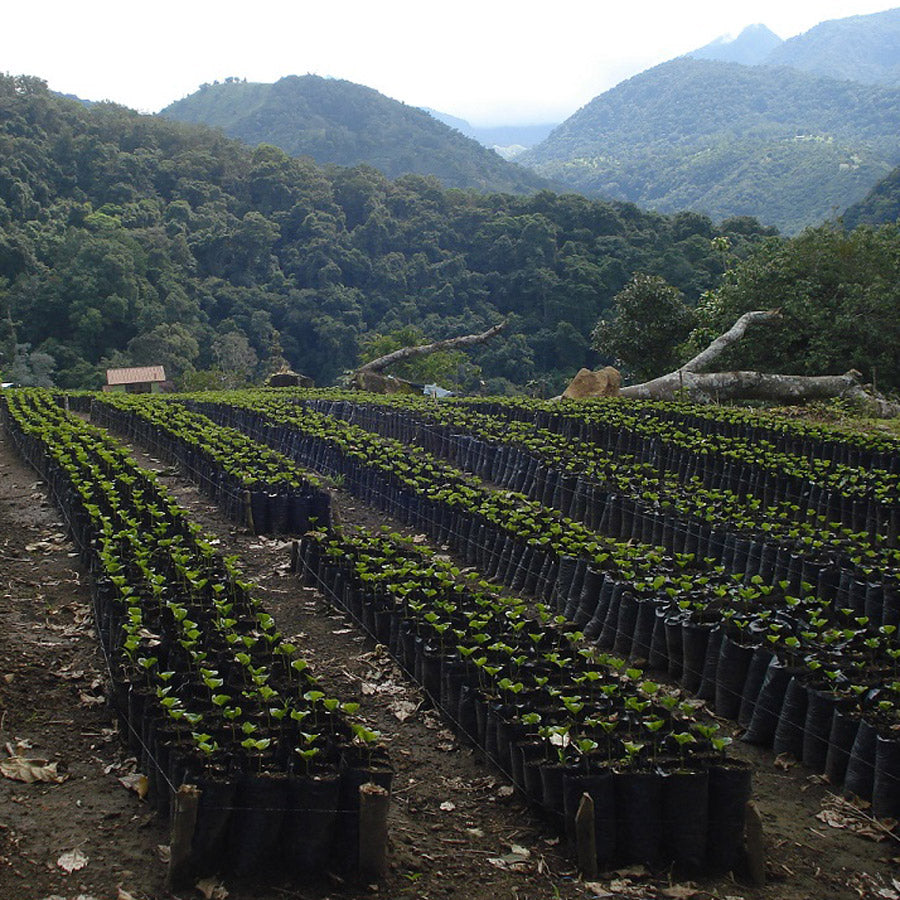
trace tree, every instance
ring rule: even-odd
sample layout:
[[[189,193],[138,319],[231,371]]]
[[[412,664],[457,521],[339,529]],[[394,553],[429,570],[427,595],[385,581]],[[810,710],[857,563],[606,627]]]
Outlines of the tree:
[[[163,365],[168,379],[177,380],[187,371],[191,369],[199,354],[199,344],[187,328],[178,323],[158,325],[148,333],[133,338],[127,345],[127,351],[133,363],[137,365]]]
[[[6,374],[8,380],[23,386],[48,388],[54,386],[53,377],[55,366],[55,359],[50,355],[40,351],[31,351],[31,345],[26,343],[16,345],[16,354]]]
[[[247,384],[258,362],[257,355],[250,345],[246,337],[240,332],[233,331],[216,337],[212,346],[213,355],[217,362],[221,375],[222,386],[226,388],[235,388]]]
[[[709,248],[715,229],[702,217],[669,218],[628,206],[542,192],[528,197],[442,189],[436,180],[413,175],[391,181],[373,169],[325,169],[267,146],[249,149],[213,133],[101,103],[90,107],[51,94],[42,83],[0,76],[0,280],[0,364],[10,365],[18,342],[54,356],[59,386],[78,387],[94,384],[105,359],[120,353],[126,365],[139,349],[141,359],[161,359],[158,326],[180,324],[199,342],[200,354],[176,346],[167,369],[188,371],[183,361],[208,370],[217,364],[211,348],[215,335],[241,331],[257,355],[282,365],[273,349],[276,331],[289,365],[325,385],[358,363],[360,339],[369,334],[388,335],[412,324],[428,335],[466,334],[509,315],[509,332],[465,366],[480,364],[485,377],[522,383],[532,378],[557,380],[595,359],[588,347],[591,328],[634,271],[658,273],[684,293],[688,303],[713,286],[723,266]],[[732,235],[736,257],[759,235],[749,224]]]
[[[595,349],[614,358],[620,367],[639,378],[647,378],[665,372],[678,364],[677,347],[689,334],[693,321],[692,312],[686,304],[680,291],[658,276],[638,273],[634,275],[626,285],[614,298],[612,310],[598,322],[592,333],[592,342]]]
[[[690,356],[747,311],[777,306],[781,309],[781,326],[767,331],[765,340],[748,340],[734,345],[723,357],[725,367],[813,375],[859,370],[865,379],[891,389],[900,388],[900,314],[900,228],[896,225],[857,228],[849,234],[829,225],[807,230],[789,241],[769,240],[753,255],[727,272],[720,287],[703,297],[697,311],[697,326],[683,349]]]

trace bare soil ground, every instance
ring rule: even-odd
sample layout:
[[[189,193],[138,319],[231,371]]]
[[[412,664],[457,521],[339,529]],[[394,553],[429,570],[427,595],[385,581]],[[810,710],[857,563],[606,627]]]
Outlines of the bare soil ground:
[[[894,836],[877,841],[846,828],[833,828],[816,818],[830,793],[802,766],[736,743],[736,751],[755,763],[754,795],[763,820],[767,886],[752,888],[730,878],[687,884],[639,868],[603,874],[592,884],[579,881],[570,852],[474,749],[461,744],[387,656],[289,572],[289,542],[260,539],[224,521],[213,506],[173,472],[163,480],[227,553],[238,553],[284,633],[297,636],[320,677],[342,697],[360,701],[362,717],[385,736],[396,772],[390,821],[390,871],[378,886],[351,882],[337,872],[313,885],[300,885],[275,878],[201,886],[208,895],[240,900],[386,897],[533,900],[540,898],[696,898],[700,900],[847,900],[900,897],[900,844]],[[164,854],[170,827],[119,780],[133,773],[105,702],[105,665],[92,631],[87,576],[39,479],[15,457],[7,438],[0,436],[0,760],[16,755],[55,764],[63,781],[27,783],[0,776],[0,900],[147,900],[203,897],[196,887],[173,894],[166,890]],[[337,493],[336,502],[343,520],[377,528],[386,518]],[[166,466],[141,455],[142,464],[164,471]],[[84,861],[83,867],[67,872],[65,866]]]

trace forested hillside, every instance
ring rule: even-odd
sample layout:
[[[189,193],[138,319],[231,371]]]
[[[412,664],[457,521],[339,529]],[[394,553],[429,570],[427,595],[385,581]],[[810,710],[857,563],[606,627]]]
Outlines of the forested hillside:
[[[560,126],[545,141],[518,157],[522,162],[589,195],[627,200],[662,211],[693,209],[713,216],[750,215],[790,233],[820,222],[859,199],[900,160],[900,90],[833,80],[787,69],[680,58],[650,69],[597,97]]]
[[[551,185],[528,169],[509,163],[478,142],[442,123],[424,111],[389,98],[372,89],[347,81],[307,75],[285,77],[273,84],[247,83],[234,78],[215,85],[204,85],[199,91],[166,107],[160,115],[180,121],[219,127],[229,136],[253,146],[262,143],[273,144],[293,156],[308,156],[319,163],[346,166],[368,164],[390,177],[411,173],[436,176],[444,186],[521,193],[528,193]]]
[[[818,75],[870,84],[900,87],[900,8],[867,15],[860,15],[822,22],[803,33],[784,41],[762,24],[748,26],[734,39],[720,38],[690,53],[689,57],[739,63],[748,65],[786,66]]]
[[[874,186],[864,199],[848,208],[841,217],[844,227],[850,230],[861,224],[886,224],[900,221],[900,168],[896,168]]]
[[[773,66],[788,66],[815,74],[865,83],[900,86],[900,8],[882,12],[823,22],[806,32],[780,44],[764,60],[765,64]]]
[[[37,379],[54,369],[58,385],[95,385],[104,363],[164,363],[172,375],[218,367],[259,375],[282,354],[293,367],[326,384],[357,363],[360,342],[414,324],[434,339],[482,329],[508,315],[508,330],[475,357],[490,387],[569,375],[592,357],[588,337],[597,318],[635,270],[661,275],[693,299],[717,282],[726,261],[710,240],[727,233],[738,256],[760,238],[760,226],[739,218],[715,229],[708,219],[688,213],[670,217],[645,213],[634,207],[542,192],[529,197],[442,190],[435,180],[411,175],[392,182],[370,167],[324,169],[268,145],[251,150],[212,131],[143,115],[106,103],[90,107],[52,95],[38,79],[1,77],[0,87],[0,368]]]

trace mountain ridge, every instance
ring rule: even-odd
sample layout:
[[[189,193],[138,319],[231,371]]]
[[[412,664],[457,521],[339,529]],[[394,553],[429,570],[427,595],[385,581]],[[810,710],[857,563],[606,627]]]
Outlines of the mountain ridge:
[[[822,22],[802,34],[785,41],[774,49],[765,60],[765,65],[778,66],[786,65],[798,70],[843,80],[857,81],[866,84],[881,84],[900,87],[900,7],[876,13],[854,16]]]
[[[320,164],[348,166],[369,164],[391,178],[406,174],[433,175],[446,187],[526,193],[550,187],[552,183],[531,171],[504,160],[500,156],[418,108],[393,100],[373,89],[341,79],[328,79],[313,75],[291,75],[270,84],[233,81],[203,86],[200,90],[164,108],[158,115],[178,121],[219,127],[228,136],[252,146],[262,143],[273,144],[293,156],[308,156]]]
[[[441,189],[435,179],[411,174],[390,180],[371,167],[323,167],[267,144],[251,148],[208,127],[189,125],[103,103],[91,107],[52,95],[41,79],[0,75],[0,141],[4,154],[0,178],[0,309],[6,330],[0,345],[0,366],[34,374],[55,363],[60,387],[100,387],[104,367],[162,364],[174,379],[192,370],[256,368],[259,375],[284,362],[326,384],[360,363],[360,348],[374,337],[414,326],[434,340],[479,331],[507,317],[511,325],[488,349],[474,352],[468,373],[500,389],[545,377],[560,391],[571,370],[597,361],[589,342],[592,327],[634,271],[658,273],[694,301],[717,283],[725,263],[714,239],[726,236],[734,254],[742,256],[771,233],[754,222],[713,223],[695,215],[663,217],[633,207],[542,191],[528,196]]]
[[[521,162],[590,196],[624,200],[663,212],[689,208],[717,218],[748,214],[790,232],[818,222],[858,200],[900,160],[897,124],[900,120],[900,90],[840,81],[793,70],[681,57],[640,73],[597,97],[554,130],[547,140],[518,157]]]

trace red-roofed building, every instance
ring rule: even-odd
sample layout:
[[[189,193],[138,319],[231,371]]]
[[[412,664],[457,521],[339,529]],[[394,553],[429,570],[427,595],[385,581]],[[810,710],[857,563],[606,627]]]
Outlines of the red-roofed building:
[[[163,366],[145,366],[143,367],[107,369],[107,383],[102,390],[106,391],[136,393],[157,393],[171,389],[171,384],[167,382]]]

